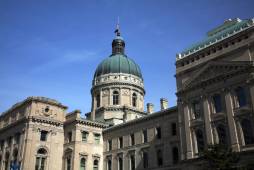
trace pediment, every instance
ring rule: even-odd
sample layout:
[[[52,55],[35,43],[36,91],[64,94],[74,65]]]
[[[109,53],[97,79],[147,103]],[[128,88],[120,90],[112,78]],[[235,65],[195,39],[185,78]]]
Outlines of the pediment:
[[[227,78],[231,75],[235,75],[233,74],[239,73],[252,67],[253,67],[253,62],[251,61],[213,61],[208,63],[199,70],[190,78],[183,84],[183,90],[188,89],[201,84],[212,82],[219,80],[224,80],[222,79]]]

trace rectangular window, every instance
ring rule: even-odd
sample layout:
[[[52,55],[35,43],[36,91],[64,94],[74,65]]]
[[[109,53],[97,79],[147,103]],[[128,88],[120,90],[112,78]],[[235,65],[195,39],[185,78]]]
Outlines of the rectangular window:
[[[118,142],[118,146],[119,148],[123,148],[123,137],[119,137]]]
[[[212,98],[213,100],[214,112],[217,113],[221,112],[222,110],[221,96],[219,94],[215,94],[215,96],[214,94]]]
[[[100,144],[100,134],[95,133],[94,136],[94,140],[96,144]]]
[[[161,139],[161,128],[160,127],[156,127],[155,131],[156,135],[157,140],[158,139]]]
[[[85,131],[83,131],[82,134],[82,142],[87,142],[88,138],[88,135],[89,133]]]
[[[147,138],[147,130],[143,130],[143,143],[146,143],[148,141]]]
[[[130,136],[130,144],[131,146],[135,145],[135,136],[136,135],[132,134]]]
[[[47,136],[48,132],[43,130],[42,130],[40,134],[40,141],[46,141],[47,140]]]
[[[108,140],[108,151],[111,151],[112,149],[112,140]]]
[[[148,152],[143,152],[143,168],[148,168]]]
[[[68,142],[71,142],[72,140],[72,132],[68,132]]]
[[[172,136],[176,136],[177,134],[177,128],[176,123],[171,123],[171,132]]]

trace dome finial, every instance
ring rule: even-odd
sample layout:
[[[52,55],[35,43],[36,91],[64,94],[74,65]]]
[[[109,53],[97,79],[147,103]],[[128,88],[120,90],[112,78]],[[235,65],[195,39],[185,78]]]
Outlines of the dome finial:
[[[116,35],[116,36],[120,36],[120,20],[118,15],[116,28],[114,32]]]

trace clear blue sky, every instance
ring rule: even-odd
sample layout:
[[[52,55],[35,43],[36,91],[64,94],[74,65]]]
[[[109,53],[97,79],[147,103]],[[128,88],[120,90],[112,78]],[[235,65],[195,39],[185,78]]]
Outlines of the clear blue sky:
[[[100,61],[111,54],[111,41],[114,36],[113,32],[116,24],[117,16],[119,16],[122,35],[126,42],[126,54],[137,62],[141,67],[145,83],[146,94],[145,101],[154,103],[158,111],[160,97],[168,98],[170,107],[176,104],[176,85],[174,76],[175,72],[175,54],[204,37],[206,32],[222,23],[229,18],[254,18],[254,0],[206,0],[188,0],[184,1],[162,0],[91,0],[68,1],[64,0],[0,0],[0,7],[0,112],[5,111],[15,103],[24,99],[28,96],[43,96],[55,99],[70,107],[69,111],[80,108],[83,113],[90,112],[91,98],[90,91],[94,72]]]

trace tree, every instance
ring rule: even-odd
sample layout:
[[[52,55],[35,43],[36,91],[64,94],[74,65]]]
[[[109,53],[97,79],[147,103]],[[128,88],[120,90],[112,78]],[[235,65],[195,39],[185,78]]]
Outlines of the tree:
[[[219,170],[236,170],[237,164],[239,161],[239,154],[235,152],[233,152],[231,148],[227,147],[226,145],[216,144],[214,145],[209,145],[206,150],[203,151],[203,157],[206,163],[205,162],[206,168],[204,169]]]

